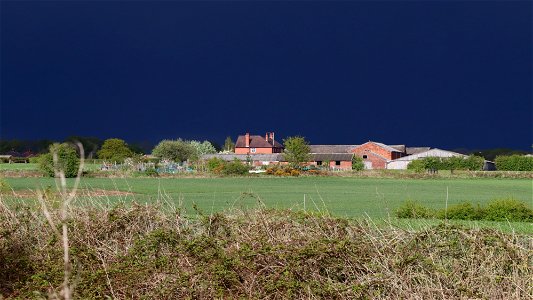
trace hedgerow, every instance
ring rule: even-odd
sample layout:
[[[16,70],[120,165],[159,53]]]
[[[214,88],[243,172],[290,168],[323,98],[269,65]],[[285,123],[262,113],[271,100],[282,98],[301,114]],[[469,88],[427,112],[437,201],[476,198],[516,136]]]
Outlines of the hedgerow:
[[[517,155],[513,155],[509,156],[498,156],[495,160],[495,164],[497,169],[503,171],[533,171],[533,157],[529,156]]]

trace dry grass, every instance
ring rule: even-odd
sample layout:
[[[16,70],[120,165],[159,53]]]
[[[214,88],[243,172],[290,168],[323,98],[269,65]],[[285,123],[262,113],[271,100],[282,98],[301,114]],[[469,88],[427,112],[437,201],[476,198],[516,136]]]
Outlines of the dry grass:
[[[123,203],[111,207],[101,198],[94,198],[89,202],[63,207],[53,193],[42,197],[55,228],[51,227],[42,210],[22,205],[9,207],[0,202],[0,293],[6,298],[65,298],[65,281],[73,298],[94,299],[210,299],[214,298],[277,299],[477,299],[533,299],[533,244],[531,236],[518,236],[485,229],[471,229],[443,224],[420,231],[408,231],[390,226],[375,226],[371,221],[355,222],[303,211],[271,210],[261,207],[251,210],[236,210],[209,215],[198,212],[197,218],[185,218],[179,208],[173,206],[166,195],[161,194],[158,205],[127,205]],[[65,259],[61,232],[63,223],[68,227],[69,274],[65,279]]]

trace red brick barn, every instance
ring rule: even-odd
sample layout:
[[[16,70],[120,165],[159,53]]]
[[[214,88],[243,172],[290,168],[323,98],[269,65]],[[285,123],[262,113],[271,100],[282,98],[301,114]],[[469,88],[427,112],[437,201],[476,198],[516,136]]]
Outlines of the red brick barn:
[[[248,133],[238,136],[235,147],[235,154],[263,154],[282,153],[284,148],[279,142],[275,141],[275,136],[273,132],[267,132],[264,137],[259,135],[251,135]]]
[[[370,141],[354,148],[351,152],[358,156],[362,157],[365,165],[365,169],[386,169],[389,161],[405,156],[405,146],[401,145],[395,146],[391,146],[380,143]]]

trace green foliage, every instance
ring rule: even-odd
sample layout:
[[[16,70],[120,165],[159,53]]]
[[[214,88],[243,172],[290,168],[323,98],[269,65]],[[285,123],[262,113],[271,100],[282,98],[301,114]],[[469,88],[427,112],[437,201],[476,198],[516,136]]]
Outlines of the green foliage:
[[[431,209],[424,206],[416,201],[410,200],[406,200],[396,211],[396,216],[399,218],[431,218],[435,215],[435,211]]]
[[[5,179],[0,177],[0,193],[2,192],[6,192],[11,190],[11,187],[10,186]]]
[[[533,222],[533,210],[524,202],[510,198],[507,199],[498,199],[490,201],[485,207],[479,205],[475,206],[469,202],[465,202],[455,205],[449,206],[447,210],[443,209],[436,211],[431,209],[416,202],[409,200],[403,203],[401,207],[396,212],[397,218],[427,218],[469,220],[500,221],[521,222]]]
[[[180,139],[176,140],[162,140],[153,150],[151,154],[162,159],[173,160],[171,161],[179,162],[186,161],[194,155],[196,154],[196,149],[189,143]]]
[[[284,139],[284,144],[285,148],[284,153],[284,157],[291,166],[296,167],[300,167],[304,163],[310,161],[310,148],[308,143],[304,137],[299,136],[295,136]]]
[[[215,157],[213,157],[207,161],[207,168],[209,171],[213,171],[218,168],[219,168],[225,164],[225,161],[219,158]]]
[[[132,157],[133,153],[124,140],[113,138],[112,139],[108,139],[103,142],[102,148],[98,152],[98,158],[106,160],[113,162],[117,162],[121,163],[127,158]]]
[[[413,170],[418,173],[420,173],[426,170],[426,166],[425,161],[421,159],[417,159],[410,162],[407,167],[408,170]]]
[[[500,199],[489,202],[484,211],[484,219],[491,221],[522,221],[533,222],[533,210],[526,205],[526,203],[513,199]]]
[[[227,163],[225,163],[223,168],[222,170],[222,174],[227,175],[244,175],[248,174],[249,168],[249,166],[244,164],[240,161],[236,159],[234,161]]]
[[[471,155],[467,157],[454,156],[445,158],[435,157],[426,157],[412,161],[408,164],[407,169],[416,171],[417,172],[421,172],[425,170],[468,170],[473,171],[482,170],[484,165],[484,158],[477,156]]]
[[[475,206],[469,202],[465,202],[455,205],[449,206],[447,210],[440,210],[437,215],[437,218],[441,219],[445,219],[445,218],[449,219],[466,220],[479,220],[483,219],[483,209],[479,205]]]
[[[65,177],[69,178],[76,177],[79,169],[80,160],[76,151],[71,145],[66,143],[60,144],[51,144],[50,148],[49,153],[42,155],[39,164],[39,169],[47,175],[51,177],[55,177],[55,170],[59,170],[64,171]],[[58,158],[57,163],[54,163],[53,158],[53,153],[56,153]]]
[[[496,168],[501,171],[533,171],[533,157],[530,156],[512,155],[510,156],[500,156],[496,157],[495,162]]]
[[[192,141],[187,142],[196,150],[194,152],[189,158],[194,160],[198,160],[202,155],[208,154],[212,154],[216,153],[216,150],[214,146],[208,141],[199,142],[199,141],[192,140]]]
[[[41,158],[42,155],[38,155],[36,156],[30,157],[29,159],[29,163],[36,164],[38,164],[40,162]]]
[[[142,175],[153,177],[158,177],[159,175],[155,168],[148,168],[143,172],[144,174]]]
[[[235,149],[235,145],[230,135],[225,139],[224,146],[223,150],[227,152],[234,152]]]
[[[364,169],[364,163],[362,157],[355,155],[352,158],[352,170],[359,171],[365,170]]]

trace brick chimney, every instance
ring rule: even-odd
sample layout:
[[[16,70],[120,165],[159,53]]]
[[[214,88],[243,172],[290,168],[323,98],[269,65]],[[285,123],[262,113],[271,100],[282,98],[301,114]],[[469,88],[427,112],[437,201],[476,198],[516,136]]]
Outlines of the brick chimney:
[[[274,132],[271,132],[270,134],[270,138],[272,142],[273,147],[274,145]]]
[[[250,134],[247,132],[245,135],[245,147],[250,147]]]
[[[268,131],[265,135],[265,141],[267,141],[267,143],[270,137],[270,133]]]

